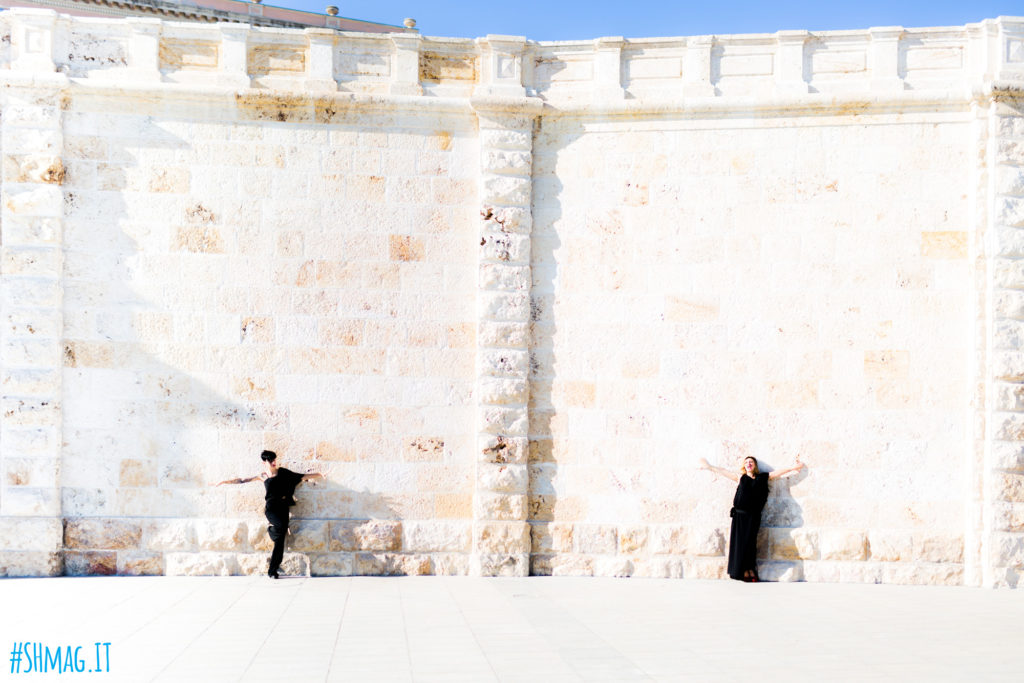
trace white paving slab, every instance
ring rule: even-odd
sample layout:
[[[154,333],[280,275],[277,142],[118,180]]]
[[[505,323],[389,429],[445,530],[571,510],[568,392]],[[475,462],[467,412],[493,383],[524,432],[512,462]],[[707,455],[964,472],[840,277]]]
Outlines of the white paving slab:
[[[110,670],[88,676],[92,681],[383,681],[464,683],[531,681],[878,681],[1020,681],[1024,663],[1018,628],[1024,621],[1024,592],[964,588],[803,583],[747,585],[734,582],[579,578],[482,579],[448,577],[269,579],[262,578],[96,577],[0,580],[0,600],[5,618],[0,626],[0,645],[7,648],[2,680],[67,680],[68,673],[30,671],[32,643],[62,649],[62,661],[80,662],[86,670],[97,666],[96,643],[109,643]],[[67,647],[82,647],[67,661]]]

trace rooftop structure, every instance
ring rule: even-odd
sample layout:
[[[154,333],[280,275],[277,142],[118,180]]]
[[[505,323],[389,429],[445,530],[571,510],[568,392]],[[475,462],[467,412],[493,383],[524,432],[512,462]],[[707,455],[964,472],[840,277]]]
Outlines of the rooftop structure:
[[[177,21],[246,23],[255,26],[294,28],[315,27],[368,33],[416,32],[410,28],[337,16],[337,8],[328,6],[327,13],[322,14],[239,0],[0,0],[0,9],[21,7],[28,8],[52,9],[64,14],[86,17],[153,17]]]

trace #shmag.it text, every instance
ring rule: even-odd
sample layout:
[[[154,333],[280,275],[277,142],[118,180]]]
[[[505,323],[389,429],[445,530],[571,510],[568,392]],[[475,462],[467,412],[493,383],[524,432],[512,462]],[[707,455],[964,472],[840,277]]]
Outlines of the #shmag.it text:
[[[12,647],[10,659],[11,665],[11,674],[51,673],[63,674],[68,673],[93,673],[110,671],[110,642],[94,642],[93,647],[64,645],[51,650],[50,646],[37,642],[28,642],[15,642]],[[88,658],[94,648],[95,657],[91,662]]]

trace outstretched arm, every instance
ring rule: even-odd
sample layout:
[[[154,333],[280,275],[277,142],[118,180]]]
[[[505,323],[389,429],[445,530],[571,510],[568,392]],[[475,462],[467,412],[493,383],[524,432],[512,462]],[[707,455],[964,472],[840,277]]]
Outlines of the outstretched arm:
[[[706,459],[702,458],[700,460],[700,469],[710,470],[714,473],[724,476],[733,481],[739,481],[740,474],[736,472],[722,468],[710,465]]]
[[[773,471],[769,473],[769,479],[775,479],[797,472],[806,467],[806,465],[801,462],[799,454],[794,462],[796,462],[795,466],[789,468]]]
[[[306,481],[321,480],[325,479],[324,474],[317,472],[312,472],[310,473],[306,473],[302,475],[302,481]]]
[[[259,475],[254,477],[240,478],[225,480],[213,485],[214,487],[223,485],[228,484],[241,484],[246,483],[260,479]]]

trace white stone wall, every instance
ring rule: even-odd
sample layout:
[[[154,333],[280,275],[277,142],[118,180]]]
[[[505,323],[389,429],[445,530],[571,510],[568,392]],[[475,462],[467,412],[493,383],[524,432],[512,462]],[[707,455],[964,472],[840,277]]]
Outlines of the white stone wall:
[[[43,10],[0,13],[2,195],[0,271],[3,423],[0,434],[0,574],[259,573],[268,551],[259,485],[212,488],[218,480],[255,474],[263,447],[278,451],[286,467],[324,472],[327,482],[300,488],[286,567],[311,574],[571,574],[722,577],[732,486],[694,468],[700,456],[732,468],[747,454],[776,469],[801,456],[810,469],[773,485],[761,539],[762,575],[791,580],[1016,585],[1024,569],[1019,418],[1018,260],[1024,20],[1004,19],[951,28],[539,43],[508,35],[465,40],[63,17]]]

